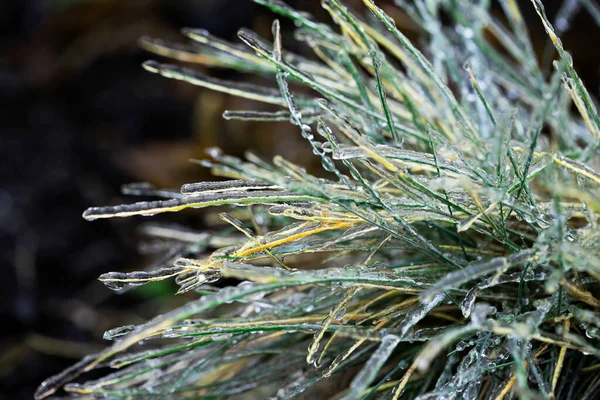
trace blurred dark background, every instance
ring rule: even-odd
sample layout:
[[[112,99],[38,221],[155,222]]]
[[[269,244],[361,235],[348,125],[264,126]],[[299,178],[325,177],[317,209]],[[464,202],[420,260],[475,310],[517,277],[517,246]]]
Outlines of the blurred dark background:
[[[234,41],[238,27],[245,26],[268,38],[273,14],[247,0],[2,0],[0,10],[0,398],[12,399],[29,398],[40,381],[105,345],[101,334],[111,327],[140,322],[186,300],[172,297],[173,289],[168,283],[136,289],[117,297],[95,279],[103,272],[141,268],[148,261],[137,253],[139,218],[86,222],[80,216],[85,207],[134,201],[120,196],[119,185],[130,182],[149,182],[159,187],[178,188],[182,183],[209,178],[207,172],[187,160],[203,157],[203,148],[216,145],[238,156],[248,147],[267,157],[278,153],[306,166],[311,153],[290,124],[248,124],[221,120],[223,110],[265,107],[146,73],[139,65],[148,58],[157,58],[141,50],[136,42],[143,35],[184,41],[178,30],[184,26],[204,28],[221,37]],[[598,28],[589,15],[579,14],[563,37],[593,95],[597,97],[599,80]],[[544,33],[529,1],[521,2],[540,55],[546,44]],[[155,217],[200,228],[201,222],[194,210],[175,215]],[[328,20],[318,0],[295,0],[288,3],[316,14],[320,20]],[[230,71],[199,69],[221,78],[244,80],[256,79]],[[417,35],[407,15],[389,9],[402,27]],[[305,50],[290,39],[293,24],[286,23],[287,45],[299,53]],[[551,18],[563,2],[545,1]],[[364,11],[358,0],[350,1],[353,9]],[[384,6],[392,1],[379,1]]]

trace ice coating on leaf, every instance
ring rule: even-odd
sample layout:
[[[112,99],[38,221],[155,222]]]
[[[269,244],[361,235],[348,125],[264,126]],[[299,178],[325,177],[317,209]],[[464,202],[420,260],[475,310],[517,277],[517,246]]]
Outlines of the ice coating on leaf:
[[[123,289],[128,286],[139,286],[154,281],[158,281],[174,277],[185,271],[185,269],[181,267],[171,267],[167,268],[163,268],[152,271],[137,271],[128,273],[114,272],[105,273],[98,278],[99,280],[112,290],[118,291]]]
[[[371,356],[360,372],[356,376],[351,383],[349,393],[341,398],[345,400],[351,400],[360,398],[363,392],[371,383],[375,378],[377,373],[390,356],[400,341],[399,337],[392,335],[387,335],[382,338],[380,345]]]
[[[250,193],[237,191],[227,192],[209,193],[197,195],[186,196],[182,198],[161,201],[139,202],[134,204],[104,207],[91,207],[84,212],[83,217],[88,220],[93,220],[102,218],[121,217],[125,217],[137,215],[151,216],[158,213],[167,212],[174,212],[189,208],[199,208],[211,206],[231,204],[244,204],[289,202],[300,201],[309,201],[315,199],[309,196],[280,191],[257,190]]]
[[[159,224],[150,222],[151,223],[142,224],[139,229],[140,233],[148,236],[157,238],[181,241],[191,243],[201,243],[209,240],[211,235],[206,232],[198,232],[182,226],[174,225]]]
[[[600,128],[596,107],[558,37],[570,0],[553,29],[538,0],[531,0],[561,59],[552,66],[538,60],[528,33],[528,23],[515,0],[500,0],[503,16],[492,13],[489,1],[398,1],[414,22],[396,22],[372,0],[351,9],[338,0],[326,0],[322,5],[337,26],[335,30],[279,0],[256,0],[299,28],[295,35],[315,57],[286,52],[279,21],[273,23],[271,41],[243,28],[239,35],[243,43],[231,43],[196,28],[182,31],[193,45],[143,38],[142,46],[155,54],[186,62],[271,76],[278,87],[246,84],[209,77],[190,68],[150,61],[143,66],[152,73],[282,108],[226,111],[225,119],[292,122],[325,170],[314,171],[313,165],[277,156],[268,162],[250,152],[245,159],[225,155],[219,148],[207,149],[210,160],[197,162],[225,181],[184,184],[180,194],[137,183],[123,188],[129,194],[168,197],[165,201],[92,208],[83,215],[89,219],[157,213],[212,206],[228,207],[205,217],[207,233],[171,226],[143,226],[143,233],[153,239],[152,248],[169,251],[147,271],[106,273],[100,279],[115,290],[171,277],[189,302],[141,325],[116,328],[105,333],[113,345],[42,384],[35,397],[44,398],[85,371],[109,365],[117,372],[64,387],[73,397],[86,398],[203,396],[225,398],[260,395],[282,398],[313,396],[319,382],[330,387],[344,380],[351,382],[337,397],[386,398],[504,398],[536,390],[541,397],[595,398],[597,386],[581,384],[579,373],[595,381],[599,335],[597,283],[600,278],[598,223],[600,167],[597,150]],[[407,37],[408,32],[425,32],[418,49]],[[597,9],[584,0],[581,9]]]
[[[280,111],[270,112],[246,110],[226,110],[223,114],[223,118],[227,120],[256,121],[270,121],[274,122],[287,121],[291,120],[292,114],[288,111]],[[313,122],[316,118],[322,114],[322,111],[318,109],[309,109],[301,112],[307,121]]]
[[[470,316],[473,309],[474,308],[477,295],[479,293],[479,289],[478,287],[474,287],[468,291],[462,303],[461,304],[461,311],[464,317],[467,318]]]
[[[422,299],[426,300],[430,299],[433,294],[452,286],[457,286],[461,284],[472,280],[480,276],[486,275],[495,272],[499,269],[504,270],[514,266],[520,265],[527,261],[536,259],[536,251],[532,249],[528,249],[507,257],[498,257],[486,262],[477,263],[465,268],[449,274],[435,284],[434,286],[423,293]]]
[[[121,192],[126,195],[145,196],[153,196],[169,198],[175,197],[179,197],[182,195],[176,191],[156,189],[154,186],[149,183],[143,182],[139,183],[134,183],[122,185]]]
[[[103,336],[103,339],[108,340],[113,340],[118,337],[123,336],[132,332],[136,329],[134,325],[125,325],[127,326],[123,326],[116,328],[111,329],[105,332]]]
[[[445,296],[445,295],[439,293],[438,295],[427,301],[422,304],[418,305],[413,309],[408,312],[399,326],[400,332],[400,337],[404,337],[408,332],[412,328],[426,316],[428,312],[429,312],[436,307],[441,303]]]
[[[147,61],[144,65],[145,70],[156,73],[168,78],[185,81],[195,85],[204,87],[241,97],[272,104],[282,105],[283,101],[277,92],[271,89],[255,85],[222,80],[204,75],[194,70],[168,64],[161,64],[154,61]]]
[[[276,189],[278,188],[273,185],[267,184],[257,181],[233,180],[227,180],[229,181],[209,182],[203,182],[187,184],[184,184],[181,189],[181,193],[187,195],[192,195],[202,193],[213,193],[227,191],[259,190]]]

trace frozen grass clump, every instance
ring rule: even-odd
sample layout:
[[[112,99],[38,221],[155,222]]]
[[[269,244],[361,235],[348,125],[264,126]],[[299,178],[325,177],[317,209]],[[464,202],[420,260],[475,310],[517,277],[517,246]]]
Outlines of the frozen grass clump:
[[[371,0],[363,0],[370,13],[362,18],[336,0],[322,1],[336,28],[322,24],[278,0],[255,0],[298,26],[295,37],[313,50],[319,62],[282,50],[279,22],[274,22],[270,41],[244,29],[238,33],[243,45],[226,42],[198,29],[183,30],[193,45],[173,44],[145,37],[142,42],[146,50],[180,60],[274,76],[278,89],[216,79],[179,66],[149,61],[143,67],[166,77],[282,107],[278,112],[235,110],[224,113],[227,119],[274,121],[289,120],[310,145],[325,170],[316,176],[278,155],[269,163],[249,152],[244,161],[211,148],[203,164],[225,181],[185,184],[179,194],[143,186],[128,187],[128,193],[171,197],[164,200],[88,209],[83,216],[91,220],[225,205],[228,212],[219,214],[225,227],[221,233],[200,233],[169,226],[146,225],[145,234],[172,243],[171,257],[157,268],[130,273],[110,272],[99,279],[114,290],[174,278],[182,292],[196,291],[197,299],[141,325],[116,328],[104,334],[114,344],[42,383],[35,397],[42,399],[62,387],[77,398],[256,398],[333,397],[347,399],[431,398],[492,399],[524,398],[591,399],[600,397],[600,232],[597,225],[600,208],[600,120],[595,105],[538,1],[500,0],[507,24],[491,15],[489,1],[440,0],[399,2],[422,28],[424,39],[421,52]],[[519,7],[534,7],[556,52],[556,62],[538,65]],[[102,367],[112,367],[115,371],[85,383],[69,383],[81,374]],[[226,277],[230,286],[213,285]],[[591,1],[585,8],[597,12]]]

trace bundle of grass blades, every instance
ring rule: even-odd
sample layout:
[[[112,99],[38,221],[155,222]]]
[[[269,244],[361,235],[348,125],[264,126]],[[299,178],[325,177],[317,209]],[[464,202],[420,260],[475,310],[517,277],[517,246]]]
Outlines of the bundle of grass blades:
[[[176,250],[160,268],[132,273],[109,272],[99,278],[113,290],[174,278],[182,292],[195,291],[197,299],[141,325],[117,328],[104,334],[114,344],[43,383],[35,396],[41,400],[62,387],[77,398],[296,398],[323,398],[326,394],[345,399],[434,398],[487,399],[529,398],[590,399],[600,396],[600,238],[598,226],[600,207],[600,118],[592,101],[538,0],[529,3],[501,0],[506,25],[491,15],[489,1],[443,0],[400,2],[426,34],[421,52],[371,0],[363,0],[370,13],[362,18],[336,0],[322,1],[337,27],[333,29],[277,0],[255,0],[298,25],[297,38],[314,50],[319,62],[282,50],[279,23],[274,21],[272,41],[242,29],[238,36],[247,46],[229,43],[197,29],[183,31],[195,44],[188,46],[144,38],[144,48],[176,59],[274,76],[279,90],[215,79],[179,66],[147,62],[143,67],[166,77],[282,107],[275,112],[245,110],[227,111],[224,118],[269,121],[291,120],[321,160],[324,171],[319,178],[279,156],[267,163],[251,153],[243,161],[211,148],[206,165],[225,181],[185,184],[179,194],[134,187],[128,192],[173,197],[165,200],[87,209],[83,216],[89,220],[227,205],[227,212],[218,215],[230,228],[218,234],[196,233],[166,226],[146,226],[147,234],[170,240]],[[537,64],[519,6],[534,7],[558,55],[552,65]],[[115,369],[101,378],[81,383],[69,383],[85,372],[106,367]],[[303,85],[313,89],[313,95],[293,95]],[[227,277],[229,286],[210,285]],[[441,24],[442,12],[451,22]]]

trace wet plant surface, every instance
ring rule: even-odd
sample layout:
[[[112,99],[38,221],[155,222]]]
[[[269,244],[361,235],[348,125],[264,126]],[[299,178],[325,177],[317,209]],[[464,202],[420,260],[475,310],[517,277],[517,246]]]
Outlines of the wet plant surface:
[[[284,50],[278,21],[260,37],[248,29],[240,31],[241,46],[199,29],[183,30],[191,43],[144,37],[141,42],[144,49],[185,62],[255,73],[266,77],[243,84],[238,77],[174,63],[145,62],[144,69],[171,78],[247,99],[223,113],[226,120],[260,121],[259,126],[285,126],[286,134],[304,139],[313,158],[295,158],[292,150],[269,161],[252,153],[234,158],[213,147],[201,164],[225,181],[186,184],[180,190],[156,189],[175,185],[148,174],[143,156],[130,176],[156,183],[123,186],[123,193],[150,199],[129,205],[88,208],[83,217],[90,220],[222,206],[220,214],[205,215],[202,222],[186,219],[193,211],[180,213],[178,226],[157,215],[148,223],[118,218],[114,224],[90,223],[97,237],[84,237],[77,231],[58,231],[56,242],[39,239],[39,226],[15,236],[14,253],[19,293],[10,312],[23,324],[40,324],[37,282],[43,280],[55,297],[59,286],[71,291],[57,273],[39,274],[37,257],[50,266],[62,261],[50,256],[61,252],[78,255],[67,260],[69,276],[97,275],[108,288],[126,293],[119,301],[137,315],[121,315],[103,337],[115,343],[106,350],[73,346],[71,356],[91,352],[82,361],[39,386],[37,397],[46,397],[62,386],[76,396],[145,397],[315,396],[336,393],[345,397],[525,397],[592,398],[596,395],[598,238],[597,234],[599,122],[590,85],[587,90],[554,32],[577,15],[596,16],[593,2],[570,8],[568,1],[551,26],[538,2],[520,6],[541,16],[534,22],[548,30],[547,63],[537,61],[520,13],[512,1],[503,2],[504,16],[458,2],[437,2],[429,8],[405,5],[421,38],[416,47],[381,9],[366,0],[367,13],[353,13],[334,0],[323,4],[337,26],[333,29],[279,2],[258,2],[300,27],[295,39],[314,52],[313,56]],[[59,212],[56,203],[77,207],[117,201],[106,189],[124,180],[122,160],[113,166],[91,147],[88,157],[68,157],[86,143],[80,138],[66,144],[49,139],[39,145],[37,165],[61,165],[35,191],[48,208],[35,207],[42,216]],[[3,366],[22,354],[81,342],[110,320],[99,323],[102,312],[80,336],[82,316],[12,346]],[[104,272],[127,263],[121,234],[130,244],[146,238],[142,251],[158,255],[138,272]],[[87,171],[98,168],[97,178],[82,175],[69,191],[64,186],[72,169]],[[65,127],[55,111],[45,120],[36,112],[35,124]],[[79,308],[93,315],[108,296],[103,290],[100,299]],[[141,120],[164,131],[144,105]],[[155,100],[169,130],[174,130],[159,99]],[[179,148],[173,158],[200,158]],[[164,299],[163,306],[143,307],[153,298]],[[78,293],[81,298],[100,293],[95,287]],[[57,304],[50,303],[48,318],[56,318]],[[67,320],[74,301],[62,305]],[[171,111],[186,115],[188,109],[174,105]],[[184,296],[166,301],[175,290]],[[45,335],[70,340],[55,343]]]

